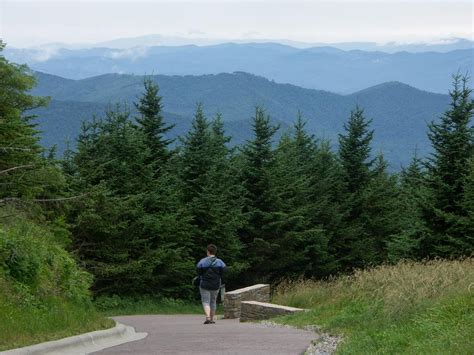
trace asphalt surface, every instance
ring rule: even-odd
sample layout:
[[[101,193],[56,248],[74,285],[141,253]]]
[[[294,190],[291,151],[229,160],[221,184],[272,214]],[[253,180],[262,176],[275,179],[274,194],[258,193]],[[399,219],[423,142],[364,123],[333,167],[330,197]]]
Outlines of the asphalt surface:
[[[203,325],[204,317],[195,315],[145,315],[141,316],[128,316],[114,317],[118,322],[135,327],[136,332],[147,332],[148,336],[141,340],[128,343],[106,349],[93,354],[132,354],[136,355],[149,354],[290,354],[303,354],[316,336],[313,332],[282,327],[269,327],[256,323],[240,323],[237,319],[225,320],[217,320],[216,324]]]

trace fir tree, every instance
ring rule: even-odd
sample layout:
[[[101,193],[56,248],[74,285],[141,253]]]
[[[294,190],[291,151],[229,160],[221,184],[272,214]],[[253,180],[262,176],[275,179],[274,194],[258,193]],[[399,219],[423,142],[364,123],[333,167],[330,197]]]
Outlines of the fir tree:
[[[364,200],[363,193],[368,186],[372,176],[371,168],[375,160],[370,159],[371,143],[373,135],[373,131],[368,129],[371,122],[365,118],[363,110],[358,107],[351,113],[348,123],[344,125],[346,133],[339,135],[339,156],[343,172],[342,178],[343,178],[345,194],[344,193],[342,202],[345,215],[341,228],[344,234],[340,239],[334,241],[336,251],[337,259],[343,269],[350,269],[356,267],[362,267],[367,265],[373,260],[374,252],[372,242],[367,232],[364,228],[364,224],[361,216],[363,212],[364,204]]]
[[[366,254],[364,259],[366,264],[379,264],[385,262],[388,257],[388,244],[392,236],[400,232],[402,228],[400,217],[401,210],[400,199],[400,192],[395,175],[390,175],[387,171],[388,164],[380,153],[374,161],[374,168],[371,170],[372,176],[367,186],[363,191],[361,196],[362,208],[360,219],[366,237]]]
[[[471,157],[468,163],[468,173],[464,180],[464,188],[463,199],[461,205],[466,214],[462,216],[459,222],[459,230],[464,234],[465,238],[465,244],[468,245],[474,246],[474,157]],[[469,248],[463,254],[470,256]],[[471,246],[471,254],[474,249]]]
[[[180,169],[185,193],[184,200],[192,219],[194,243],[193,254],[195,258],[201,257],[203,250],[207,244],[212,243],[219,245],[219,253],[229,265],[234,275],[243,267],[238,262],[241,248],[241,244],[237,237],[237,230],[243,224],[242,207],[242,189],[237,179],[238,175],[235,170],[230,164],[231,152],[226,145],[230,139],[224,132],[222,119],[220,114],[210,123],[203,114],[202,106],[198,105],[192,127],[183,140],[182,151],[180,155]]]
[[[182,167],[181,172],[183,181],[185,181],[185,202],[189,202],[200,193],[205,185],[205,177],[211,166],[212,162],[212,158],[210,153],[212,148],[211,135],[209,128],[210,124],[204,114],[202,105],[198,104],[191,129],[182,140],[182,146],[181,161]]]
[[[424,240],[428,237],[430,232],[423,218],[423,206],[427,205],[429,198],[429,194],[426,184],[426,172],[423,168],[423,163],[416,153],[408,167],[403,169],[400,175],[400,192],[398,204],[399,211],[398,216],[401,231],[393,235],[387,243],[387,257],[389,261],[396,262],[402,259],[410,259],[414,260],[422,258],[421,247]]]
[[[28,93],[34,86],[36,82],[34,77],[26,66],[10,63],[2,54],[0,56],[0,202],[5,202],[9,199],[16,198],[25,198],[30,199],[39,196],[44,190],[45,186],[55,184],[54,178],[47,173],[48,163],[41,155],[44,151],[38,143],[39,139],[33,120],[35,116],[26,114],[27,111],[47,104],[48,99],[33,96]],[[0,40],[0,54],[3,50],[5,45]]]
[[[474,103],[471,97],[472,90],[468,86],[468,77],[459,75],[454,76],[453,88],[450,92],[451,106],[443,115],[440,122],[432,122],[429,126],[429,138],[432,144],[434,151],[428,162],[428,186],[433,198],[432,205],[427,208],[425,217],[430,225],[431,232],[431,239],[424,244],[424,252],[429,256],[441,256],[448,257],[470,254],[474,246],[467,232],[460,228],[460,221],[466,217],[467,213],[463,206],[464,188],[465,180],[469,173],[469,161],[474,153],[474,131],[471,125],[471,120],[474,110]]]
[[[261,107],[257,107],[252,125],[254,133],[253,139],[247,142],[243,149],[243,157],[244,161],[242,175],[242,180],[246,193],[246,199],[244,210],[247,220],[246,226],[240,230],[240,236],[247,249],[246,253],[251,267],[252,280],[245,280],[249,282],[262,280],[269,274],[265,263],[273,257],[274,251],[278,246],[274,241],[275,237],[272,223],[272,214],[276,209],[277,199],[273,192],[271,184],[271,170],[275,161],[272,146],[272,138],[278,128],[270,123],[270,118]]]
[[[73,225],[74,249],[87,269],[95,276],[94,290],[99,293],[124,293],[124,288],[129,293],[152,293],[172,297],[187,295],[190,290],[187,281],[193,273],[193,261],[191,257],[192,237],[189,216],[182,203],[181,186],[176,179],[164,169],[158,178],[153,176],[153,165],[148,163],[151,156],[143,130],[137,128],[131,121],[128,109],[118,106],[106,112],[105,120],[93,120],[84,126],[78,142],[78,152],[73,156],[71,184],[80,191],[87,192],[87,197],[77,202],[68,215]]]
[[[370,170],[374,161],[370,159],[371,143],[373,136],[373,130],[368,130],[372,120],[367,120],[364,115],[364,111],[357,106],[351,113],[348,123],[343,126],[347,134],[339,134],[339,155],[344,171],[344,177],[348,191],[352,193],[356,193],[364,188],[368,183],[370,179]]]
[[[162,113],[163,106],[161,102],[162,98],[158,95],[159,88],[150,77],[144,80],[144,87],[145,91],[139,99],[135,106],[140,114],[136,119],[139,126],[143,131],[146,139],[145,141],[151,153],[151,159],[157,166],[154,168],[158,168],[168,160],[169,156],[168,146],[174,141],[165,138],[166,135],[175,125],[166,125],[163,118]]]
[[[277,280],[283,277],[296,277],[304,275],[310,277],[326,275],[332,269],[332,260],[328,252],[328,243],[329,237],[321,223],[315,221],[314,216],[318,213],[317,209],[318,205],[312,194],[313,189],[312,170],[317,149],[317,144],[313,137],[307,134],[304,128],[305,124],[300,114],[294,126],[294,133],[291,137],[288,133],[283,135],[276,151],[274,167],[272,169],[272,190],[277,199],[277,205],[275,210],[272,214],[272,225],[275,231],[274,243],[276,246],[273,257],[266,261],[269,266],[270,280]]]

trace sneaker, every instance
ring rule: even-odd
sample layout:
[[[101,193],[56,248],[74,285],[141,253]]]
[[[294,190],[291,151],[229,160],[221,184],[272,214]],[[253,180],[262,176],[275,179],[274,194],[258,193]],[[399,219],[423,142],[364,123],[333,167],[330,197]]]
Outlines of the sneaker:
[[[216,323],[213,319],[212,321],[211,319],[210,324],[215,324]]]
[[[202,324],[212,324],[212,321],[208,319],[206,319],[206,321]]]

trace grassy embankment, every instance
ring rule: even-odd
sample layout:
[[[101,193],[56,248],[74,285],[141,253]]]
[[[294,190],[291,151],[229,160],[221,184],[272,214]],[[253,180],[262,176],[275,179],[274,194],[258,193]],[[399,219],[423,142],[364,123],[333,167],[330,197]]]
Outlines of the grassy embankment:
[[[342,334],[344,339],[338,348],[337,354],[474,354],[474,258],[469,258],[461,261],[449,261],[437,260],[424,263],[402,262],[394,266],[382,266],[325,282],[311,281],[300,281],[281,285],[272,299],[275,303],[310,309],[308,312],[277,319],[277,322],[293,325],[298,327],[316,324],[329,333]]]
[[[91,276],[79,268],[74,260],[64,249],[64,244],[67,239],[67,230],[59,223],[48,226],[35,222],[15,210],[0,209],[0,350],[15,348],[113,326],[114,322],[96,311],[92,303],[89,289],[91,282]]]
[[[97,309],[105,315],[108,316],[131,315],[156,314],[199,314],[203,313],[202,307],[199,301],[188,301],[176,299],[168,299],[148,297],[134,297],[104,296],[96,299],[94,303]]]
[[[0,210],[0,350],[20,347],[110,327],[115,323],[104,316],[139,314],[202,314],[202,308],[199,301],[186,301],[148,297],[100,297],[93,302],[89,288],[92,281],[91,275],[80,269],[73,258],[65,249],[69,239],[68,231],[61,222],[53,223],[40,222],[15,209],[4,208]]]

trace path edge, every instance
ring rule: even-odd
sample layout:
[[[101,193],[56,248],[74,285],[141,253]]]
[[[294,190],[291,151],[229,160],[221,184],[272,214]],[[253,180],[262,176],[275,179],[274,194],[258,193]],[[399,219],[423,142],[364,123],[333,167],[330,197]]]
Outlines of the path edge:
[[[80,355],[87,354],[105,349],[111,347],[145,338],[149,334],[144,332],[137,333],[133,327],[116,322],[115,327],[109,329],[90,332],[57,340],[42,343],[34,345],[0,352],[1,355],[57,354],[63,354]]]

